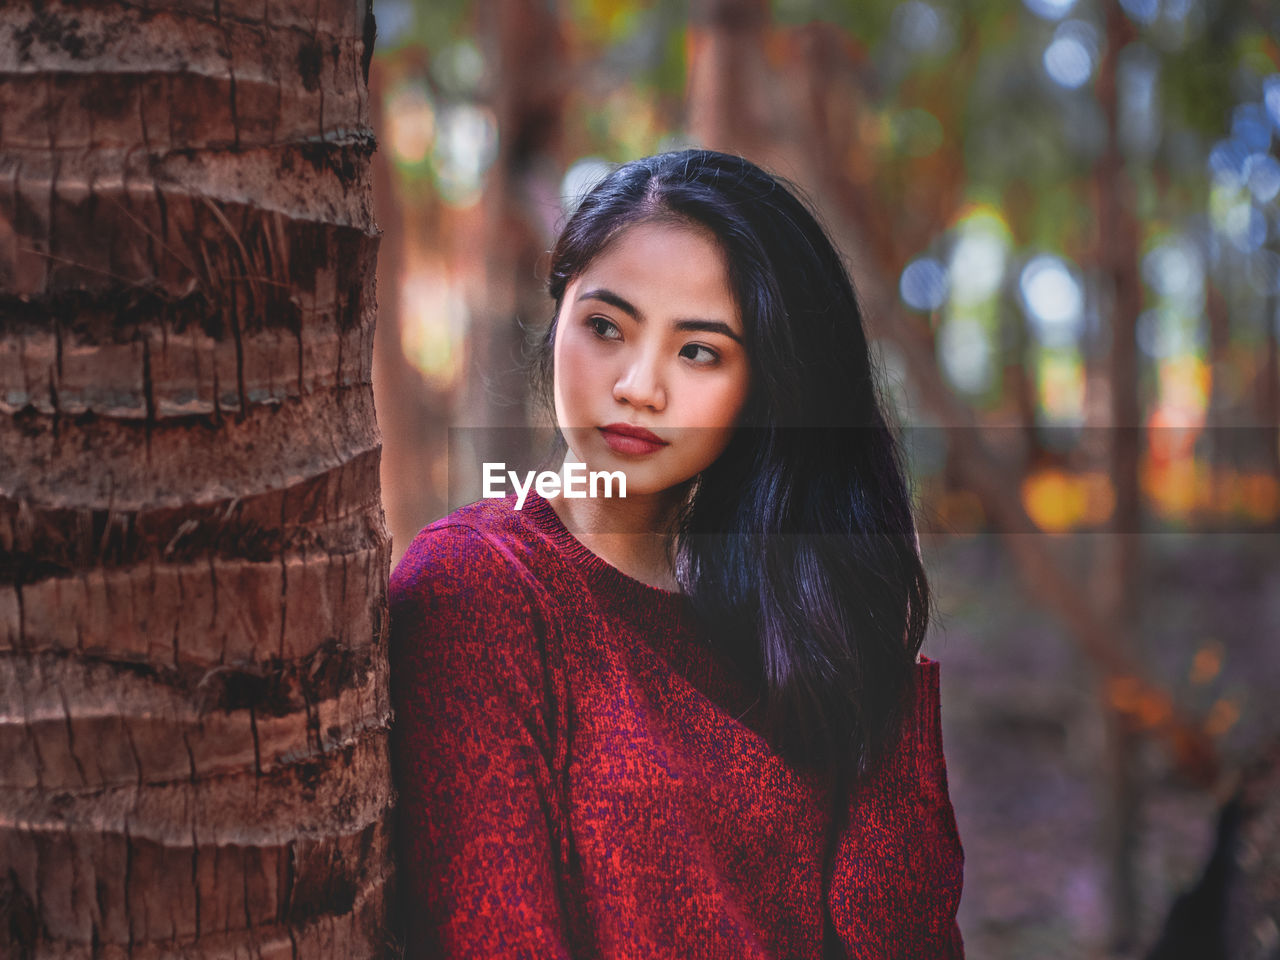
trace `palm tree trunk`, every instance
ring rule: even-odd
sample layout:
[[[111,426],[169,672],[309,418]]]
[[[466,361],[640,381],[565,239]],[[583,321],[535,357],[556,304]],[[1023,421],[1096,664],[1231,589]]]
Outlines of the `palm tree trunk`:
[[[31,1],[0,8],[0,938],[10,940],[10,956],[371,956],[387,952],[390,786],[386,747],[385,595],[389,553],[378,488],[379,443],[370,384],[377,232],[370,209],[367,83],[369,7],[341,0],[254,4],[234,0],[68,3]]]

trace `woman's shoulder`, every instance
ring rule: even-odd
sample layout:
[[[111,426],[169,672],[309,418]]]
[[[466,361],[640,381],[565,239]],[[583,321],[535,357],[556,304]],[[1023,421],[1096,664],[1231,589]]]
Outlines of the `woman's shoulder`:
[[[536,583],[529,549],[530,531],[513,518],[513,512],[504,501],[485,500],[464,506],[422,528],[407,548],[392,573],[390,587],[393,595],[416,587],[493,589],[513,583],[531,587]]]
[[[537,564],[534,558],[539,537],[535,528],[512,509],[512,497],[480,500],[459,508],[422,528],[409,545],[392,574],[393,583],[420,579],[424,575],[458,574],[471,578],[487,577],[502,572],[527,572]]]
[[[501,656],[517,659],[524,669],[533,670],[542,645],[551,634],[558,619],[554,591],[543,581],[535,548],[524,546],[521,531],[501,515],[501,501],[468,505],[424,527],[411,542],[390,576],[389,607],[394,648],[400,653],[427,654],[436,659],[463,653],[467,671]]]
[[[396,714],[412,720],[432,711],[458,711],[457,715],[481,726],[494,720],[485,704],[500,704],[530,718],[541,712],[546,671],[559,669],[558,619],[551,595],[515,549],[519,543],[489,509],[483,510],[463,508],[424,527],[409,545],[391,575],[389,587],[389,653]]]

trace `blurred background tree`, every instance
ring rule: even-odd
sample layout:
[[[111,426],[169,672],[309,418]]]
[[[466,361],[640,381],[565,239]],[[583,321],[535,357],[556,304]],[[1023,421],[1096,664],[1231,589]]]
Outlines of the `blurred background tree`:
[[[794,181],[810,196],[850,261],[903,430],[924,522],[923,542],[944,617],[928,644],[946,665],[946,718],[954,800],[969,858],[961,922],[974,957],[1135,955],[1154,940],[1173,896],[1194,881],[1214,842],[1213,815],[1242,763],[1261,754],[1280,727],[1264,706],[1280,678],[1280,655],[1267,642],[1280,624],[1280,563],[1273,546],[1280,510],[1280,368],[1278,364],[1280,9],[1245,0],[908,0],[904,3],[766,0],[378,0],[379,45],[370,79],[382,147],[376,185],[383,236],[374,382],[384,436],[383,495],[397,559],[419,527],[467,499],[488,433],[450,429],[539,423],[522,357],[529,334],[550,319],[546,252],[577,197],[616,162],[690,144],[741,153]],[[1245,945],[1275,949],[1275,903],[1240,894],[1231,918]]]

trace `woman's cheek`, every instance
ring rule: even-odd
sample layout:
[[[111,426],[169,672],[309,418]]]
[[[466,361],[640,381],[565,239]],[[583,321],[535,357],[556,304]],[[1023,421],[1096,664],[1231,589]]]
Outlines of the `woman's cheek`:
[[[746,393],[736,376],[727,376],[706,397],[706,401],[702,406],[702,419],[706,427],[729,429],[734,426],[745,403]]]
[[[576,421],[590,417],[590,407],[586,402],[592,393],[594,381],[600,376],[600,359],[591,357],[589,347],[578,338],[571,338],[564,343],[560,360],[564,375],[561,379],[561,394],[566,408],[565,412],[571,420],[570,426],[579,427],[585,425]]]
[[[562,347],[560,361],[564,368],[565,373],[569,374],[571,382],[581,378],[590,368],[588,352],[582,338],[576,330],[571,333],[567,332]]]

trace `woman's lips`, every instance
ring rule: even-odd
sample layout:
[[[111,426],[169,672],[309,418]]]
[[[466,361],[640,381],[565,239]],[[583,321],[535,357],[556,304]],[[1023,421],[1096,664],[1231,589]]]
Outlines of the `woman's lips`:
[[[668,444],[646,429],[619,423],[599,428],[604,441],[617,453],[636,455],[649,454],[664,448]]]

